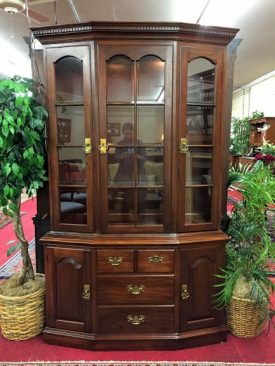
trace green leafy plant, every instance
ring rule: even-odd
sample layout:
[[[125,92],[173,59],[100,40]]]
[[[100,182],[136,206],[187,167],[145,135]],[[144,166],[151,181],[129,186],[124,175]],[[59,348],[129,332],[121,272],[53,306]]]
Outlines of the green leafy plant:
[[[10,216],[13,220],[15,234],[20,244],[23,267],[18,280],[20,286],[29,279],[34,279],[34,271],[28,251],[28,243],[25,237],[20,214],[21,198],[21,193],[24,188],[30,198],[38,188],[43,186],[43,181],[47,180],[44,168],[44,159],[43,155],[45,119],[47,118],[47,113],[45,109],[38,101],[38,97],[35,93],[35,89],[33,83],[29,80],[18,77],[8,79],[4,79],[0,80],[0,204],[4,214]]]
[[[264,117],[264,113],[256,110],[257,111],[252,112],[252,114],[249,118],[250,120],[262,118]]]
[[[268,306],[270,291],[274,291],[275,287],[273,283],[269,278],[269,271],[267,265],[268,259],[275,258],[275,249],[270,236],[268,224],[266,217],[266,210],[268,205],[274,203],[275,195],[275,181],[271,171],[270,166],[263,161],[259,159],[251,169],[239,173],[238,182],[238,188],[241,192],[243,196],[243,200],[235,204],[231,220],[227,232],[230,237],[230,240],[226,247],[226,268],[222,270],[222,274],[217,276],[221,279],[221,283],[216,286],[222,287],[216,298],[216,303],[219,308],[227,306],[232,298],[236,284],[240,281],[244,281],[249,289],[249,297],[257,302],[265,302]],[[262,317],[264,320],[268,315],[268,307],[266,305],[265,312]]]
[[[264,142],[261,148],[261,153],[263,154],[275,156],[275,144],[266,142]]]
[[[230,150],[231,154],[236,155],[244,155],[248,153],[249,151],[249,147],[250,127],[249,118],[247,117],[243,119],[241,119],[233,117],[231,121],[231,129]]]

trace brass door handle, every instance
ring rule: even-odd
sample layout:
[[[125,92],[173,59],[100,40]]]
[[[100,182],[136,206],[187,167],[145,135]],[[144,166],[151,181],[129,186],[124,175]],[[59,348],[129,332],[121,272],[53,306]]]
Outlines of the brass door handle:
[[[111,257],[111,256],[107,258],[108,263],[112,265],[113,266],[118,266],[122,264],[123,262],[123,257]]]
[[[190,294],[188,290],[188,285],[186,284],[182,284],[181,287],[181,298],[184,300],[188,299],[190,296]]]
[[[91,294],[90,289],[90,285],[86,284],[84,286],[83,284],[82,298],[85,300],[90,300]]]
[[[183,154],[187,153],[189,149],[187,143],[187,139],[185,138],[181,138],[180,140],[180,144],[179,148],[181,153]]]
[[[109,146],[106,141],[106,139],[100,139],[100,146],[99,144],[98,148],[100,152],[100,154],[106,154],[109,148]]]
[[[127,317],[128,322],[133,325],[139,325],[144,322],[145,318],[145,316],[143,315],[135,315],[129,314]]]
[[[138,295],[142,293],[144,290],[145,286],[143,285],[135,285],[129,284],[131,285],[127,285],[127,288],[128,292],[129,292],[134,295]]]
[[[90,153],[92,152],[92,148],[91,139],[89,138],[85,138],[83,150],[84,150],[86,154]]]

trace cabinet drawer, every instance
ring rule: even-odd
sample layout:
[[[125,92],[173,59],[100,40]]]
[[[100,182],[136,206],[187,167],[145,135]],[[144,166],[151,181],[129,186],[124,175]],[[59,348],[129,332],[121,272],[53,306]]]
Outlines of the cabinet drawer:
[[[97,332],[105,334],[120,333],[168,333],[174,331],[174,307],[146,307],[114,307],[103,308],[99,307],[98,312],[98,317]]]
[[[97,272],[100,273],[126,273],[126,272],[130,273],[134,271],[134,250],[97,250]]]
[[[174,273],[174,256],[175,252],[172,248],[171,250],[138,250],[138,272],[170,273]]]
[[[174,304],[174,276],[144,276],[132,275],[130,276],[98,276],[97,283],[97,293],[98,303],[102,305],[125,304],[159,304],[163,305],[170,304]]]

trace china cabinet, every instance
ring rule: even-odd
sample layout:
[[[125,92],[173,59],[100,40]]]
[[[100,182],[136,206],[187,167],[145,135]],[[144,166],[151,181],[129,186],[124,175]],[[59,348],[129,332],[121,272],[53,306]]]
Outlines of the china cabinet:
[[[47,342],[91,349],[174,349],[218,342],[226,339],[223,313],[212,305],[218,279],[215,275],[224,264],[224,247],[228,237],[220,229],[225,191],[222,173],[226,164],[224,148],[228,143],[228,125],[230,121],[230,100],[234,54],[229,45],[238,30],[179,23],[126,23],[90,22],[92,23],[36,28],[31,30],[43,45],[47,78],[47,102],[49,113],[48,137],[49,191],[51,230],[42,238],[45,248],[46,292],[47,314],[44,335]]]

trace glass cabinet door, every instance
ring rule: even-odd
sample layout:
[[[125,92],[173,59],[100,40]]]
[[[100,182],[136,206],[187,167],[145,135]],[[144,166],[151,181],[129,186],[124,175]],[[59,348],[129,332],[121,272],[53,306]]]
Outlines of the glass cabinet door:
[[[218,227],[218,221],[217,212],[219,212],[219,184],[218,177],[220,148],[216,142],[221,132],[221,114],[218,101],[222,94],[221,72],[222,64],[222,60],[218,51],[209,52],[192,50],[189,50],[182,53],[182,67],[184,74],[181,87],[186,90],[186,100],[181,100],[182,105],[181,110],[181,123],[179,129],[179,170],[181,171],[178,188],[179,194],[179,217],[178,226],[180,231],[194,231],[212,229]]]
[[[52,205],[51,214],[54,229],[59,229],[83,231],[93,231],[93,222],[91,206],[91,154],[89,147],[91,140],[89,123],[91,122],[88,106],[91,102],[90,89],[86,80],[90,80],[89,61],[89,49],[85,47],[66,47],[68,48],[52,49],[48,50],[47,56],[48,70],[49,101],[50,137],[51,141],[50,148],[51,169],[50,173],[50,192]]]
[[[112,47],[100,46],[99,76],[101,74],[99,91],[100,109],[100,148],[102,221],[103,231],[110,232],[124,232],[128,229],[133,232],[141,232],[152,231],[160,232],[168,230],[170,217],[169,213],[170,178],[164,173],[170,169],[170,153],[171,95],[171,62],[171,47],[155,47],[141,46],[117,47],[115,52]]]

